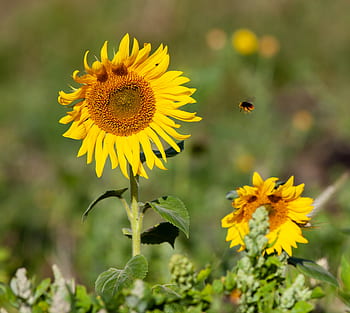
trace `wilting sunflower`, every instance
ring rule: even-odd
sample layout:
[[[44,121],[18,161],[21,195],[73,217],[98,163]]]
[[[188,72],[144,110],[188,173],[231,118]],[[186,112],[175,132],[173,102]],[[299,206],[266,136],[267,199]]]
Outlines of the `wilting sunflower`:
[[[99,178],[109,156],[112,168],[120,167],[123,174],[128,177],[127,164],[131,165],[133,175],[140,175],[147,178],[147,174],[140,159],[140,152],[144,153],[147,166],[151,169],[155,166],[165,170],[162,160],[157,157],[153,150],[158,150],[165,162],[166,157],[163,145],[164,141],[177,151],[181,151],[175,140],[184,140],[191,136],[179,134],[175,129],[181,127],[173,119],[189,122],[196,122],[202,119],[195,114],[180,110],[179,108],[195,101],[191,96],[195,90],[181,85],[190,80],[183,76],[181,71],[167,71],[169,63],[169,57],[166,46],[162,45],[150,56],[151,46],[148,42],[140,50],[138,41],[134,38],[131,54],[129,48],[129,36],[127,33],[120,42],[119,48],[110,61],[107,50],[107,41],[101,48],[101,60],[94,61],[91,66],[87,63],[88,50],[85,54],[84,63],[86,74],[79,76],[79,71],[73,71],[73,79],[82,86],[69,93],[59,92],[58,102],[63,105],[69,105],[73,108],[66,116],[60,119],[60,123],[65,124],[72,123],[70,127],[62,136],[83,141],[77,157],[87,154],[87,163],[91,163],[94,156],[96,165],[96,173]]]
[[[304,189],[304,184],[293,186],[294,178],[290,177],[286,183],[282,184],[277,184],[277,178],[271,177],[264,181],[256,171],[253,176],[253,186],[243,186],[237,190],[238,197],[233,200],[232,205],[236,210],[231,213],[222,219],[222,227],[229,228],[227,234],[226,241],[231,241],[230,247],[241,245],[239,252],[245,248],[243,240],[244,236],[249,232],[249,227],[248,223],[256,209],[261,206],[265,206],[269,213],[270,232],[266,235],[269,240],[270,247],[266,249],[267,254],[276,251],[279,255],[283,250],[292,256],[292,251],[291,247],[297,247],[296,243],[305,243],[309,242],[302,236],[301,226],[305,225],[310,218],[307,216],[312,210],[313,199],[306,197],[300,197]]]

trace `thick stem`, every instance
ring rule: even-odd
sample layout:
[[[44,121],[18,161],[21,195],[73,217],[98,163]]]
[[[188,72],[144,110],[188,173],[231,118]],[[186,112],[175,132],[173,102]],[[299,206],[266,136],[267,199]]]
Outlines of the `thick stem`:
[[[141,235],[143,216],[142,212],[140,210],[138,202],[138,175],[134,176],[131,166],[129,165],[130,186],[131,202],[131,213],[130,220],[132,232],[132,256],[135,256],[141,254]]]

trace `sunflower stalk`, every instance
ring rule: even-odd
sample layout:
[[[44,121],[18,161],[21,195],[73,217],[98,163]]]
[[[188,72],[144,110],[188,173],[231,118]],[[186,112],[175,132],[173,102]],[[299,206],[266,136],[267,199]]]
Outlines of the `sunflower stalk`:
[[[137,255],[141,254],[141,234],[143,218],[143,213],[139,206],[138,198],[139,198],[138,192],[139,184],[139,175],[134,176],[131,166],[129,164],[130,185],[131,207],[131,211],[128,215],[130,221],[132,233],[132,255],[133,257]]]

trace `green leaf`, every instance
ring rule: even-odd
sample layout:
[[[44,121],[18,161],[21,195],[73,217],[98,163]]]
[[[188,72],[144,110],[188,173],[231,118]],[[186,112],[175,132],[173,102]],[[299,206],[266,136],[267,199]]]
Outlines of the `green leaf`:
[[[90,212],[98,202],[102,200],[110,197],[114,197],[121,198],[123,193],[129,188],[122,188],[124,189],[115,190],[111,190],[107,191],[92,202],[89,206],[84,213],[82,217],[83,221],[85,220]]]
[[[226,196],[225,196],[227,200],[233,201],[231,200],[233,200],[239,196],[236,190],[232,190],[228,192],[227,192]]]
[[[36,288],[34,294],[34,298],[33,303],[35,303],[48,289],[51,283],[51,279],[49,278],[47,278],[40,282],[40,283]]]
[[[4,305],[5,304],[10,304],[14,307],[18,307],[19,298],[17,297],[11,289],[10,286],[4,283],[0,282],[0,306]]]
[[[314,299],[321,298],[325,296],[325,293],[323,289],[319,286],[315,287],[317,288],[312,289],[312,291],[311,298]]]
[[[164,242],[168,242],[174,249],[174,244],[175,240],[179,233],[179,231],[177,227],[168,222],[162,222],[152,227],[141,233],[141,243],[144,244],[160,244]],[[123,234],[129,238],[132,238],[132,233],[130,229],[125,229],[124,227],[123,232]]]
[[[184,311],[188,309],[186,307],[178,303],[166,303],[164,307],[164,313],[181,313],[186,312]]]
[[[165,196],[153,201],[148,203],[157,213],[161,215],[164,219],[180,229],[185,234],[188,239],[189,235],[189,217],[187,209],[184,204],[179,198],[172,196]]]
[[[177,155],[183,151],[184,149],[184,141],[181,141],[177,143],[177,144],[180,149],[180,151],[179,152],[174,149],[175,148],[170,147],[166,149],[165,149],[164,153],[165,152],[166,157],[173,157]],[[162,156],[159,150],[152,150],[155,155],[159,158],[162,158]],[[146,160],[144,152],[141,152],[140,155],[140,159],[142,163]]]
[[[201,282],[206,280],[209,276],[211,273],[211,268],[209,267],[205,267],[207,268],[203,269],[198,273],[197,278],[197,282]]]
[[[224,283],[225,289],[229,291],[233,290],[236,285],[236,277],[235,273],[227,271],[226,277]]]
[[[111,268],[104,272],[99,275],[95,283],[95,288],[97,293],[103,297],[107,302],[109,301],[124,288],[130,286],[133,280],[137,279],[143,279],[146,275],[148,270],[148,266],[146,258],[142,255],[137,255],[129,260],[124,269],[120,270],[115,268]]]
[[[157,284],[159,285],[154,285],[152,288],[154,294],[163,294],[167,302],[169,302],[180,299],[181,297],[181,295],[174,290],[170,288],[167,286]]]
[[[340,299],[344,302],[343,303],[350,307],[350,294],[348,293],[342,292],[344,291],[339,291],[339,295]]]
[[[298,301],[295,306],[288,312],[292,313],[307,313],[313,310],[314,306],[312,304],[305,301]]]
[[[75,303],[76,307],[80,310],[77,312],[88,312],[92,305],[92,301],[86,290],[86,287],[81,285],[77,285],[76,289],[75,298]]]
[[[215,279],[217,280],[214,280],[212,284],[213,290],[214,293],[217,294],[223,293],[224,289],[224,287],[223,282],[219,279]]]
[[[303,274],[313,278],[321,281],[326,282],[334,286],[338,287],[338,283],[336,278],[329,272],[319,265],[314,262],[310,260],[302,259],[291,257],[288,259],[288,263],[293,265]]]
[[[350,291],[350,264],[343,255],[341,261],[340,273],[340,277],[343,284],[343,287],[345,291]]]

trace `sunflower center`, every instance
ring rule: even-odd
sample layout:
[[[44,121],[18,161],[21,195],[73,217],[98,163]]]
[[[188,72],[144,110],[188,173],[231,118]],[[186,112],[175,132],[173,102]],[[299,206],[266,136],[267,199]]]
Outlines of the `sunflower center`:
[[[128,118],[132,117],[137,114],[140,108],[141,104],[141,100],[140,93],[137,86],[127,86],[122,89],[116,90],[114,94],[111,94],[109,101],[110,109],[112,113],[120,118]]]
[[[237,222],[241,222],[244,218],[247,222],[251,219],[252,215],[258,207],[263,206],[268,210],[270,227],[270,232],[277,228],[282,224],[288,219],[288,208],[285,202],[282,197],[274,195],[264,196],[266,195],[258,196],[252,195],[244,199],[245,203],[241,210],[234,215],[234,220]]]
[[[279,201],[266,206],[268,210],[269,214],[270,231],[272,231],[279,227],[280,225],[285,223],[288,218],[288,209],[287,204],[283,201]]]
[[[153,119],[154,114],[156,110],[156,103],[154,93],[149,83],[140,76],[132,72],[127,72],[121,75],[108,69],[106,79],[102,81],[96,81],[91,87],[86,96],[86,101],[89,111],[90,117],[100,129],[117,136],[129,136],[137,133],[149,126]]]

